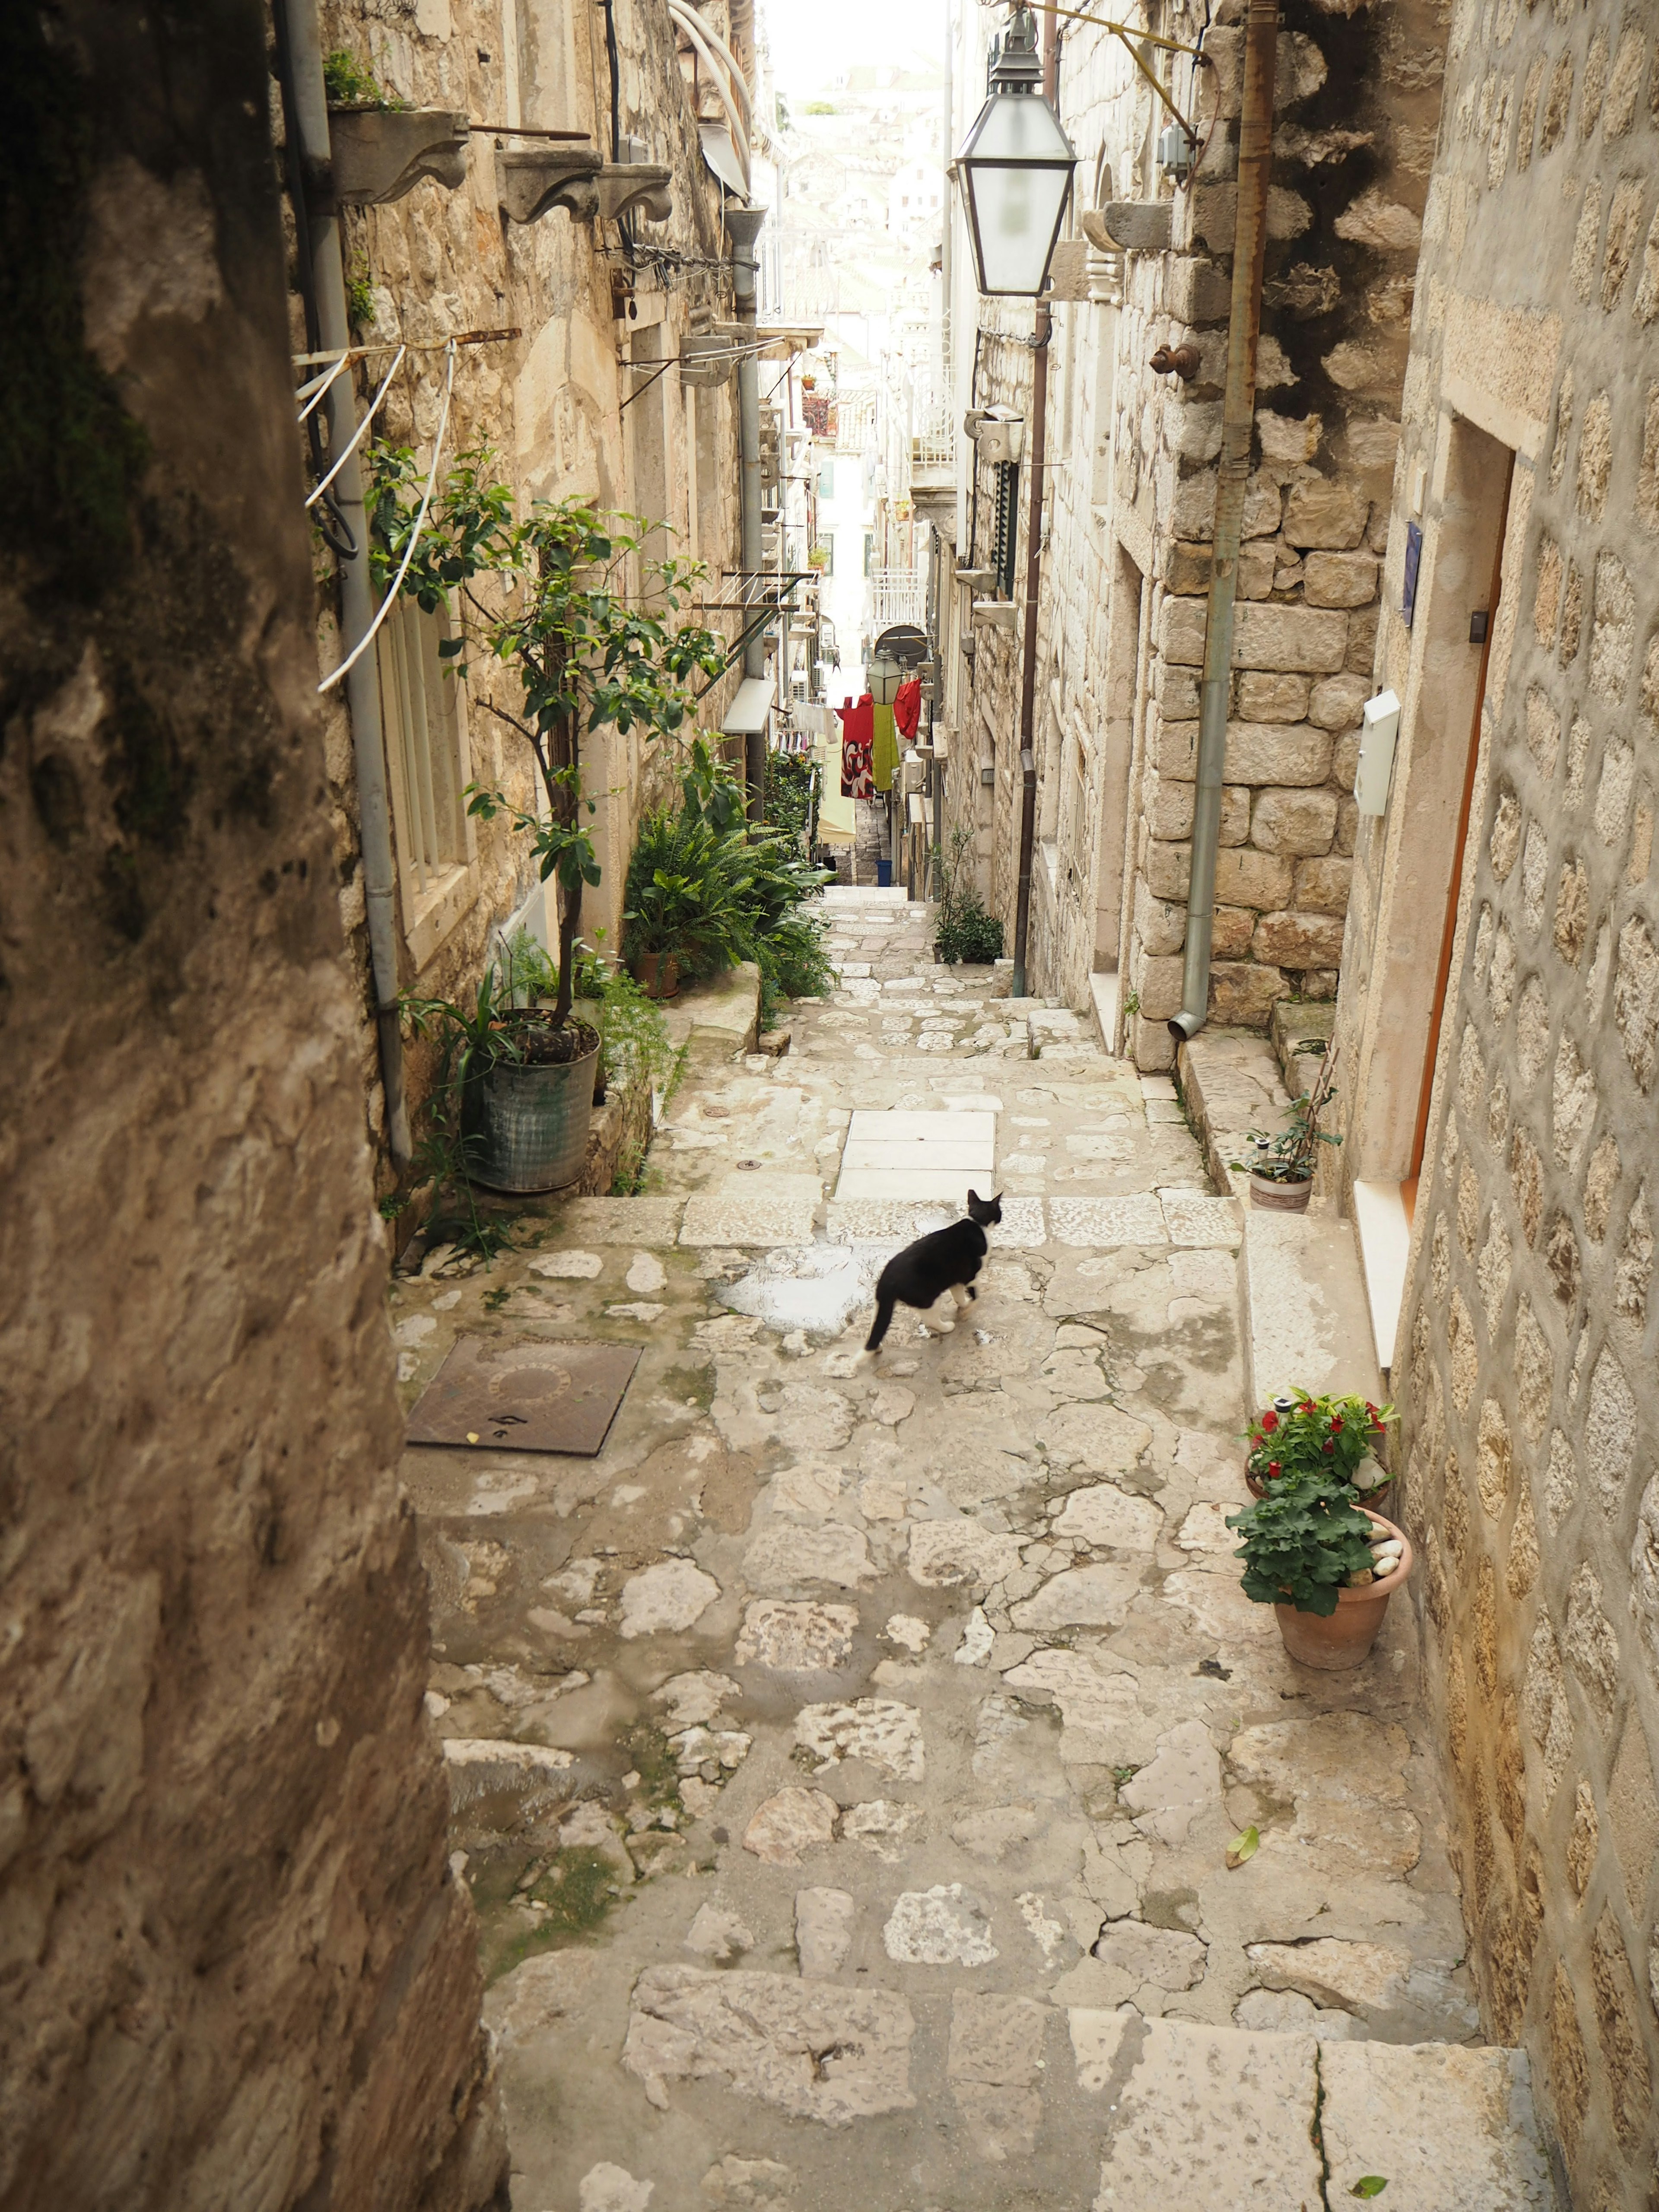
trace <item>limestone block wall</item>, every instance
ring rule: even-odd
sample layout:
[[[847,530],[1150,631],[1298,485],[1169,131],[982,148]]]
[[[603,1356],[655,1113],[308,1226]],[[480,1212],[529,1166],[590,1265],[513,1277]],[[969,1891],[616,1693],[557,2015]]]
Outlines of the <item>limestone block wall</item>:
[[[1653,859],[1659,760],[1659,66],[1652,20],[1601,3],[1577,9],[1457,9],[1450,30],[1444,125],[1425,225],[1377,670],[1407,703],[1388,816],[1360,836],[1338,1018],[1346,1075],[1345,1176],[1403,1175],[1424,1051],[1397,978],[1438,940],[1452,867],[1462,886],[1399,1340],[1407,1518],[1422,1549],[1426,1671],[1441,1705],[1472,1949],[1491,2034],[1528,2046],[1577,2204],[1601,2208],[1652,2202],[1659,2055],[1659,1320],[1651,1295],[1654,1205],[1659,1194],[1659,875]],[[1431,885],[1412,876],[1448,810],[1418,796],[1431,766],[1420,738],[1486,584],[1457,542],[1513,453],[1508,519],[1467,843]],[[1413,630],[1400,608],[1406,525],[1424,529],[1424,579]],[[1458,457],[1487,440],[1478,481]]]
[[[1198,168],[1179,190],[1152,157],[1163,113],[1114,40],[1085,27],[1068,30],[1060,67],[1060,109],[1080,157],[1076,189],[1085,204],[1172,196],[1173,251],[1126,255],[1122,272],[1056,308],[1037,752],[1048,862],[1035,870],[1033,987],[1081,1004],[1092,966],[1115,964],[1138,1007],[1127,1042],[1145,1067],[1170,1063],[1166,1020],[1179,1005],[1194,799],[1198,703],[1224,375],[1243,38],[1238,0],[1222,0],[1205,40],[1217,66],[1182,75],[1174,89],[1210,126]],[[1291,0],[1281,32],[1255,470],[1247,501],[1211,1001],[1214,1019],[1263,1027],[1278,997],[1334,995],[1356,831],[1352,788],[1359,708],[1369,690],[1416,251],[1438,114],[1442,21],[1431,0],[1392,0],[1348,15]],[[1018,796],[1000,758],[991,847],[1014,852]],[[1151,353],[1186,341],[1201,356],[1191,383],[1152,374]],[[1156,8],[1148,27],[1190,41],[1204,25],[1201,12]],[[1000,649],[974,665],[974,693],[1006,682]],[[1012,865],[999,860],[993,893],[1012,922]]]
[[[425,1583],[394,1473],[401,1441],[356,1048],[357,1018],[331,868],[314,636],[260,10],[239,0],[212,23],[75,5],[7,27],[12,304],[32,333],[27,365],[11,387],[4,477],[12,532],[0,590],[7,738],[0,763],[0,1107],[6,1199],[0,1229],[0,2204],[160,2212],[188,2203],[461,2212],[507,2205],[507,2174],[469,1901],[447,1871],[447,1788],[422,1705],[428,1655]]]
[[[683,392],[676,369],[655,376],[653,364],[675,356],[691,323],[729,319],[732,310],[718,189],[705,167],[664,0],[617,11],[620,129],[674,171],[669,221],[579,222],[560,209],[529,226],[509,223],[498,205],[494,134],[473,134],[465,184],[453,192],[426,179],[398,202],[345,215],[347,270],[373,307],[362,336],[412,345],[380,418],[384,435],[426,458],[443,408],[445,337],[460,331],[515,330],[518,337],[459,349],[446,446],[450,459],[484,447],[521,503],[577,496],[657,524],[648,550],[704,558],[715,574],[735,562],[737,474],[733,386]],[[368,0],[325,0],[324,46],[349,52],[392,98],[465,112],[472,120],[586,132],[608,160],[612,125],[603,17],[559,0],[505,7],[501,0],[442,0],[395,12]],[[525,842],[501,819],[472,825],[473,856],[465,907],[434,951],[409,959],[406,982],[425,994],[466,999],[500,927],[536,889]],[[583,746],[605,882],[584,896],[583,925],[617,941],[626,865],[641,808],[672,772],[672,748],[603,730]],[[540,803],[529,748],[490,708],[515,711],[518,690],[507,670],[474,654],[464,690],[473,774],[528,808]],[[338,691],[324,708],[342,908],[370,1003],[350,725]],[[365,1021],[362,1048],[371,1127],[379,1135],[382,1119],[372,1028]],[[365,400],[392,357],[383,352],[365,362],[358,380]],[[322,596],[322,653],[334,659],[332,587]],[[422,1094],[424,1053],[416,1045],[410,1064],[412,1104]],[[729,684],[710,695],[710,720],[726,702]]]

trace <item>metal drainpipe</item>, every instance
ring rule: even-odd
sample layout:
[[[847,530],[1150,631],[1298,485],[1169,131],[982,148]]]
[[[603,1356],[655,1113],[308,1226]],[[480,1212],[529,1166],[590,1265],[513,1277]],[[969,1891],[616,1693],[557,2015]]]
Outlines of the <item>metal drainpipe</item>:
[[[1042,564],[1042,518],[1045,484],[1048,355],[1053,319],[1047,301],[1040,299],[1036,306],[1031,424],[1028,550],[1020,716],[1021,806],[1017,902],[1011,995],[1025,997],[1037,781],[1034,750],[1035,707]],[[1043,28],[1043,91],[1051,106],[1057,108],[1059,40],[1051,21]]]
[[[755,349],[757,309],[755,246],[767,212],[765,209],[726,205],[726,223],[731,240],[736,320],[743,327],[739,343],[744,349],[737,367],[740,475],[740,563],[745,573],[744,599],[758,592],[762,554],[761,487],[758,369]],[[748,787],[747,813],[753,822],[763,819],[765,741],[763,731],[745,738],[745,778]],[[744,677],[760,678],[764,675],[765,647],[758,634],[744,648]]]
[[[1206,1021],[1228,713],[1231,643],[1243,515],[1251,454],[1270,164],[1278,14],[1277,0],[1249,0],[1237,167],[1237,191],[1226,377],[1200,702],[1194,819],[1190,861],[1182,1010],[1167,1025],[1177,1043],[1197,1034]]]
[[[376,656],[371,650],[362,654],[345,678],[359,809],[361,848],[380,1062],[391,1155],[400,1168],[412,1155],[399,1020],[395,866]],[[315,183],[331,178],[331,153],[317,0],[282,0],[292,68],[295,115],[306,177]],[[335,480],[332,493],[358,550],[355,558],[340,560],[342,651],[348,655],[367,634],[377,610],[368,555],[368,533],[358,454],[351,455]],[[337,213],[331,204],[325,212],[313,205],[309,222],[320,344],[326,350],[350,345]],[[331,453],[338,453],[348,445],[358,423],[354,380],[349,373],[336,378],[327,395]]]

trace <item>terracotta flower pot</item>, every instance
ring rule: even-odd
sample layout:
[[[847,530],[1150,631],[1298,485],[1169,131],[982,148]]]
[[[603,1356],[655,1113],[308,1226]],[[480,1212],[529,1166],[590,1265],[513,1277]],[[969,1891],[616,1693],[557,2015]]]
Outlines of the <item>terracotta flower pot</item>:
[[[638,955],[634,963],[634,976],[648,997],[655,1000],[666,1000],[677,995],[679,976],[678,959],[674,954],[647,951]]]
[[[1301,1212],[1308,1209],[1313,1187],[1311,1178],[1297,1182],[1284,1182],[1263,1176],[1252,1171],[1249,1176],[1251,1205],[1258,1208]]]
[[[1340,1588],[1335,1613],[1325,1618],[1283,1603],[1273,1607],[1288,1656],[1302,1664],[1328,1671],[1357,1668],[1367,1658],[1381,1628],[1391,1594],[1405,1583],[1413,1564],[1413,1552],[1403,1530],[1376,1511],[1362,1507],[1379,1529],[1401,1540],[1405,1549],[1394,1573],[1362,1589]]]

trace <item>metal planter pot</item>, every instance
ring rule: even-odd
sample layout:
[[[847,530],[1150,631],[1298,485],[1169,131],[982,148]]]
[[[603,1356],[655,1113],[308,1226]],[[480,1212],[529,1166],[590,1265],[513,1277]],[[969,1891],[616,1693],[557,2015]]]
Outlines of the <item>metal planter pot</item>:
[[[599,1042],[576,1060],[557,1065],[499,1061],[467,1084],[463,1106],[463,1131],[467,1141],[471,1179],[488,1188],[511,1193],[540,1192],[563,1188],[580,1178],[585,1162],[599,1048]]]

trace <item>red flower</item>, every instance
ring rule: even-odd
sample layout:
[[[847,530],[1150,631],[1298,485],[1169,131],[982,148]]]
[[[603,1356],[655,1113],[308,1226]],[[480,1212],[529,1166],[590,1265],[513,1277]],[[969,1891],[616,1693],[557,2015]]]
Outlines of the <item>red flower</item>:
[[[1262,1415],[1261,1430],[1264,1434],[1269,1434],[1274,1431],[1279,1425],[1277,1414],[1270,1411]]]
[[[1279,1462],[1269,1462],[1267,1470],[1268,1476],[1277,1476],[1281,1471]]]
[[[1330,1425],[1331,1429],[1334,1433],[1342,1431],[1344,1425],[1343,1422],[1340,1418],[1333,1417]]]
[[[1333,1442],[1328,1439],[1322,1448],[1324,1454],[1334,1454],[1334,1446]]]

